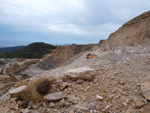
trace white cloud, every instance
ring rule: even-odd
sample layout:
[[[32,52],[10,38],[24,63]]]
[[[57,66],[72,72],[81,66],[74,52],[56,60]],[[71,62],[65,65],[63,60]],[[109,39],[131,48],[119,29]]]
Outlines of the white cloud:
[[[85,26],[70,24],[64,24],[52,25],[48,27],[51,32],[57,32],[66,33],[79,35],[88,36],[97,36],[101,35],[105,36],[109,33],[113,32],[113,30],[118,28],[121,26],[119,25],[115,25],[111,23],[107,23],[105,24],[94,26]]]
[[[52,33],[52,32],[57,34],[60,33],[84,36],[103,37],[107,38],[110,33],[113,32],[119,28],[123,23],[145,11],[149,8],[149,0],[120,0],[111,0],[113,1],[107,0],[104,1],[100,0],[68,0],[0,0],[0,23],[7,24],[11,25],[18,28],[19,29],[29,31],[34,31],[41,32]]]

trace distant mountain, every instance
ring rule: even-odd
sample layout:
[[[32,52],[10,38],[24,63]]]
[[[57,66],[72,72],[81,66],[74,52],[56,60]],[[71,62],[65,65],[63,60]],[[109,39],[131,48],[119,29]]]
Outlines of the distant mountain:
[[[27,46],[16,46],[14,47],[0,47],[0,52],[5,53],[5,52],[9,52],[21,49]]]
[[[37,58],[41,58],[46,54],[51,53],[52,50],[56,48],[56,46],[55,46],[41,42],[38,42],[30,44],[22,49],[14,51],[4,53],[3,55],[0,55],[1,58],[4,58],[2,57],[7,58],[30,58],[28,59]]]

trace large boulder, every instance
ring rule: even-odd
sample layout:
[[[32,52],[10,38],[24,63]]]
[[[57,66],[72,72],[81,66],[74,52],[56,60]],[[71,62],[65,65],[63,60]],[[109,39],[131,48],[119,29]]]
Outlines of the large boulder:
[[[150,100],[150,76],[147,76],[146,79],[145,77],[141,83],[141,94],[148,100]]]
[[[69,69],[64,72],[64,80],[72,80],[73,81],[81,79],[79,80],[85,80],[89,81],[93,79],[94,78],[96,74],[96,70],[90,68],[84,67],[80,68],[74,69]]]

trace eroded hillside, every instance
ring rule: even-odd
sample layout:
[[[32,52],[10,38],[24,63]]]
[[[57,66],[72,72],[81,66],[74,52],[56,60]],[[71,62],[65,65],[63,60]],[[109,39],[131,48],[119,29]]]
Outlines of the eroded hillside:
[[[118,45],[122,45],[135,46],[143,44],[144,45],[148,43],[150,39],[150,11],[149,11],[147,12],[146,12],[134,18],[126,23],[115,32],[111,34],[110,35],[108,39],[106,40],[102,40],[99,42],[99,46],[105,51],[110,50],[114,49],[112,48]]]

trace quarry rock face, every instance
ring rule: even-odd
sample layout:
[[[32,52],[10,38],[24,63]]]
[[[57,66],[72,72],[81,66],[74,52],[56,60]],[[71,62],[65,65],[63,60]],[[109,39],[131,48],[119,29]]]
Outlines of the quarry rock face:
[[[110,35],[108,39],[106,40],[102,40],[99,42],[99,46],[104,50],[102,51],[107,51],[112,50],[115,46],[120,45],[124,45],[135,46],[139,45],[146,44],[149,42],[150,38],[150,11],[149,11],[147,12],[146,12],[134,18],[126,23],[115,32],[111,34]]]
[[[66,46],[57,46],[57,48],[53,50],[51,54],[49,54],[42,59],[40,63],[39,61],[38,67],[42,68],[43,69],[49,69],[54,67],[66,61],[75,55],[80,53],[84,51],[87,51],[92,49],[93,45],[78,45],[72,44],[74,45]]]

